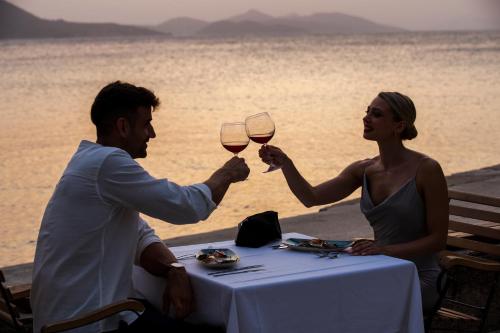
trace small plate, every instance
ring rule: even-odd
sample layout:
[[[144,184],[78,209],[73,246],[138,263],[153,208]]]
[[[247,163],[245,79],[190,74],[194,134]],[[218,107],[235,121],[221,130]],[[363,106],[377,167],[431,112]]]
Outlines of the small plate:
[[[323,252],[328,251],[332,252],[336,251],[341,252],[351,246],[353,242],[352,241],[334,240],[310,239],[300,238],[289,238],[284,242],[288,247],[289,249],[301,251],[318,251]]]
[[[236,264],[239,260],[239,256],[233,251],[229,249],[225,248],[210,248],[208,249],[202,249],[196,254],[196,258],[199,263],[207,267],[214,268],[225,268],[230,267]]]

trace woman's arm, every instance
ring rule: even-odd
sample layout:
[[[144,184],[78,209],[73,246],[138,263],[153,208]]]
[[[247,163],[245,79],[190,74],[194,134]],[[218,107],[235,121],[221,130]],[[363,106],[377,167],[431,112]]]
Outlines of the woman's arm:
[[[350,165],[341,172],[337,177],[316,186],[312,186],[300,173],[295,166],[292,160],[278,147],[268,145],[262,147],[259,151],[259,155],[265,163],[272,164],[280,167],[284,175],[290,189],[297,198],[307,207],[332,203],[345,198],[361,186],[363,171],[371,160],[366,160],[355,162]]]
[[[427,159],[422,162],[417,175],[417,187],[421,189],[421,193],[425,204],[428,235],[413,241],[405,243],[382,246],[378,246],[370,241],[361,241],[353,246],[353,254],[361,255],[384,254],[405,259],[417,256],[435,253],[445,248],[447,236],[449,215],[449,206],[447,188],[447,184],[442,170],[438,162],[431,159]]]

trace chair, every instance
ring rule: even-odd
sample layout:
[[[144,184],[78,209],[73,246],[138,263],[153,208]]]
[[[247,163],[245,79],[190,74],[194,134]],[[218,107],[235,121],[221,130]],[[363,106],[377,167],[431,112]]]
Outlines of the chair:
[[[29,299],[31,285],[27,284],[12,286],[8,286],[5,281],[5,276],[0,269],[1,292],[0,307],[0,320],[4,321],[16,331],[21,333],[31,332],[32,328],[32,317]],[[91,312],[76,317],[46,325],[42,328],[41,333],[56,333],[80,327],[96,322],[123,311],[132,311],[138,314],[145,309],[143,304],[136,300],[126,299],[128,300],[119,301]]]
[[[0,269],[0,283],[1,285],[0,290],[1,294],[0,303],[0,320],[6,323],[18,332],[29,332],[31,328],[32,319],[30,306],[29,302],[30,284],[27,284],[12,286],[7,285],[3,272]]]
[[[144,311],[145,309],[144,305],[140,302],[132,299],[126,299],[128,300],[119,301],[86,314],[69,319],[43,326],[40,333],[54,333],[61,332],[80,327],[88,325],[124,311],[131,311],[137,314]]]
[[[500,198],[496,198],[453,190],[449,190],[450,208],[450,216],[447,243],[447,250],[440,252],[440,263],[443,269],[438,281],[438,289],[440,296],[432,315],[426,318],[426,329],[433,328],[434,321],[438,318],[453,322],[455,327],[438,328],[440,330],[484,332],[486,322],[500,279]]]

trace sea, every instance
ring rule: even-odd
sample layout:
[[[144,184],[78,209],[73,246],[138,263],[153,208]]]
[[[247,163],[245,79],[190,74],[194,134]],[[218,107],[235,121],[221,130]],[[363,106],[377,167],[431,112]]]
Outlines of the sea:
[[[132,38],[9,40],[0,41],[0,267],[32,261],[39,227],[46,205],[68,161],[82,139],[95,140],[95,131],[90,121],[89,110],[94,97],[105,84],[119,80],[150,88],[161,98],[162,106],[152,115],[157,137],[149,143],[148,157],[139,161],[154,177],[168,179],[182,185],[201,182],[233,155],[222,147],[219,136],[221,123],[240,121],[253,114],[267,111],[275,122],[276,132],[270,143],[281,147],[293,160],[306,179],[313,185],[333,178],[353,161],[375,156],[378,152],[376,144],[363,139],[362,119],[367,106],[380,91],[398,91],[410,96],[416,104],[418,137],[405,143],[410,148],[423,152],[439,161],[446,175],[500,163],[500,31],[465,32],[413,32],[389,34],[281,37],[254,37],[211,39],[176,39],[160,37]],[[281,218],[316,212],[321,207],[305,208],[290,192],[280,170],[263,174],[266,167],[258,157],[259,144],[251,143],[241,154],[252,170],[247,180],[231,186],[223,201],[208,219],[197,224],[177,226],[145,216],[162,239],[234,227],[247,216],[267,210],[276,210]],[[356,191],[348,199],[360,195]]]

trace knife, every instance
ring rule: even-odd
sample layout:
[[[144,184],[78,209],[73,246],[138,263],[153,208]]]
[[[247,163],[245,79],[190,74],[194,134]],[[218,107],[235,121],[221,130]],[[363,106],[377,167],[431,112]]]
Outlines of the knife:
[[[235,271],[233,271],[225,273],[215,274],[211,276],[215,277],[218,277],[228,275],[244,273],[253,272],[262,271],[265,269],[261,268],[256,268],[254,269],[250,269]]]
[[[264,265],[258,264],[260,265],[242,266],[244,267],[231,268],[223,270],[212,272],[206,273],[209,275],[216,275],[233,272],[237,272],[238,271],[252,269],[261,267]]]

